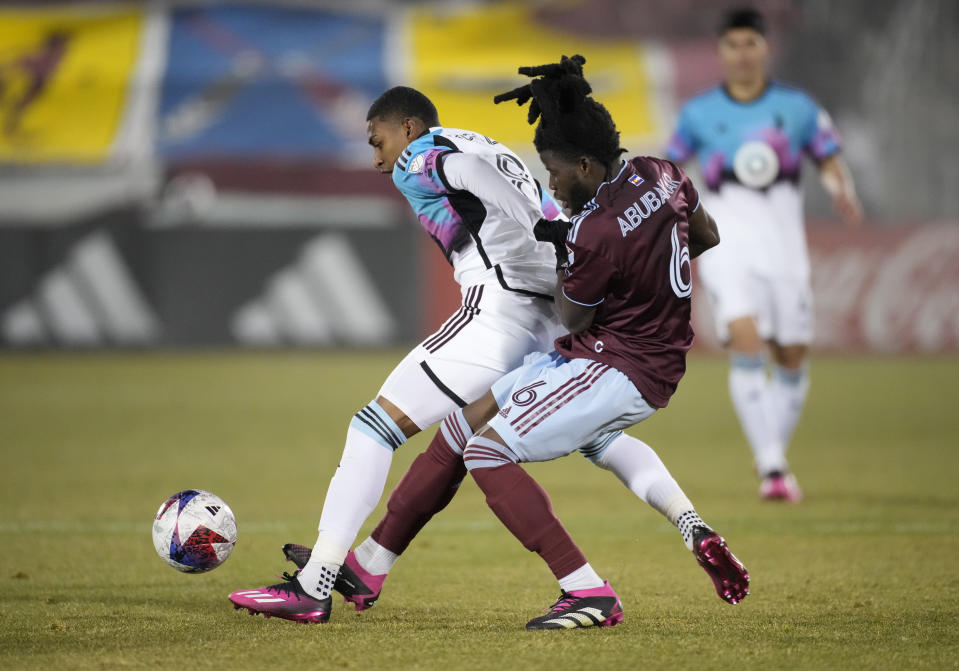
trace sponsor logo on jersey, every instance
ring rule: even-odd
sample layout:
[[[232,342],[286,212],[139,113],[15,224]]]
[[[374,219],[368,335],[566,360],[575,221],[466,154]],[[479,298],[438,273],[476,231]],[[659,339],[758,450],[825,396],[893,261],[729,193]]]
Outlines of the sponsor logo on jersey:
[[[623,237],[641,225],[644,221],[661,208],[678,189],[681,182],[663,175],[654,188],[646,192],[617,218]]]
[[[498,414],[503,418],[507,418],[512,408],[512,406],[506,406],[500,410]]]

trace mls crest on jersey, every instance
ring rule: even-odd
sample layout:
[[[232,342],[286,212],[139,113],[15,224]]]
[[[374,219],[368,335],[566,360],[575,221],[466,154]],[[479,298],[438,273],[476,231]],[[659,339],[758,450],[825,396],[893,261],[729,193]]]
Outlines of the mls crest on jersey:
[[[640,186],[645,180],[637,174],[634,174],[628,178],[628,181],[635,186]]]
[[[416,174],[422,172],[425,162],[424,154],[420,154],[415,156],[409,164],[408,171],[410,173]]]

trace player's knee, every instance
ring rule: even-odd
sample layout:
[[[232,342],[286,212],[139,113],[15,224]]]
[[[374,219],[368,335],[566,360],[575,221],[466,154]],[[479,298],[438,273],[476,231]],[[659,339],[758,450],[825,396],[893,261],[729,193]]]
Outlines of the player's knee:
[[[493,468],[507,464],[518,462],[518,457],[506,446],[496,441],[480,436],[473,436],[466,445],[463,458],[467,469],[471,471],[476,469]]]
[[[355,414],[350,424],[352,428],[365,434],[388,449],[395,450],[407,441],[407,436],[397,423],[375,399]]]
[[[777,366],[785,370],[798,372],[801,371],[805,364],[808,348],[804,345],[790,345],[786,346],[774,346],[773,353]]]
[[[381,395],[376,398],[374,402],[380,406],[384,411],[399,427],[407,440],[421,431],[421,428],[401,410],[386,398]]]
[[[729,336],[728,347],[733,353],[752,354],[760,354],[763,350],[763,342],[755,318],[751,317],[736,318],[727,324]]]

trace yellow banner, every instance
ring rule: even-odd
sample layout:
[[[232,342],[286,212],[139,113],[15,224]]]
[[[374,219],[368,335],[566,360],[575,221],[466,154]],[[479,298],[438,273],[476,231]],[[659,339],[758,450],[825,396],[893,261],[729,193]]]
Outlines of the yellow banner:
[[[584,74],[593,87],[593,96],[609,110],[621,134],[622,145],[631,151],[654,144],[662,137],[661,121],[657,113],[654,86],[648,68],[647,55],[637,42],[593,39],[553,30],[534,21],[531,10],[523,5],[508,3],[499,5],[452,11],[422,8],[411,10],[407,16],[407,38],[410,81],[406,83],[424,92],[437,105],[442,125],[476,130],[508,145],[511,149],[524,153],[532,151],[533,128],[526,123],[526,107],[521,110],[512,102],[493,105],[492,97],[529,81],[526,77],[517,74],[517,67],[557,62],[561,55],[582,54],[586,59]]]
[[[136,60],[143,14],[139,11],[10,10],[0,10],[0,161],[27,163],[51,162],[96,163],[106,159],[122,120],[131,74]]]

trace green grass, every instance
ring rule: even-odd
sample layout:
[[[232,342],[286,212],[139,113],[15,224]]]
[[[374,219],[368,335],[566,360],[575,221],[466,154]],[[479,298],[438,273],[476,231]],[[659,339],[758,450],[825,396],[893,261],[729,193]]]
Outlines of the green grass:
[[[559,591],[547,569],[500,526],[469,479],[453,504],[426,529],[394,569],[378,606],[360,615],[337,602],[330,625],[307,627],[235,613],[225,598],[231,590],[268,584],[285,567],[278,549],[287,540],[310,543],[350,415],[370,399],[400,353],[0,355],[0,668],[358,668],[596,669],[755,668],[959,668],[959,404],[959,358],[818,358],[813,365],[813,390],[790,456],[808,498],[799,507],[758,502],[751,461],[727,399],[723,359],[695,357],[671,407],[632,431],[654,446],[707,520],[725,535],[754,578],[751,597],[735,608],[722,603],[671,527],[612,478],[577,455],[529,468],[552,495],[557,511],[599,572],[612,581],[625,603],[626,621],[615,629],[527,634],[522,625],[553,600]],[[239,517],[240,540],[230,561],[209,575],[179,575],[155,556],[150,539],[151,516],[167,495],[192,486],[222,495]],[[433,432],[399,450],[391,472],[390,488]],[[382,511],[382,504],[361,533],[364,538]]]

